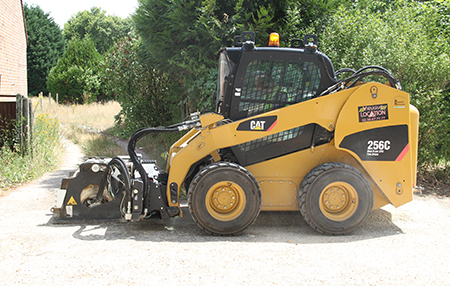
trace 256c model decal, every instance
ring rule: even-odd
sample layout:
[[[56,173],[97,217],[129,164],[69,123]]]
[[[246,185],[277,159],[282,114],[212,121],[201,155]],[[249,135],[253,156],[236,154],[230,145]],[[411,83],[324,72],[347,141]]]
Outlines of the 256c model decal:
[[[357,154],[362,161],[398,161],[402,159],[409,150],[408,131],[408,125],[397,125],[393,126],[371,129],[359,132],[346,136],[339,145],[339,147],[350,150]],[[360,144],[365,141],[367,144]]]
[[[388,140],[379,140],[381,141],[375,140],[370,140],[366,143],[368,144],[367,149],[367,156],[378,156],[378,154],[383,153],[386,151],[390,150],[391,146],[391,142]]]

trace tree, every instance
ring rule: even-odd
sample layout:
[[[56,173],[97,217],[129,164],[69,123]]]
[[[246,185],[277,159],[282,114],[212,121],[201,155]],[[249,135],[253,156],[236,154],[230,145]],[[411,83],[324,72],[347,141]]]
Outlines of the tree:
[[[54,68],[50,72],[47,84],[48,90],[53,94],[59,93],[61,100],[73,103],[84,103],[94,101],[100,96],[104,95],[102,80],[103,56],[97,52],[94,46],[94,43],[89,37],[82,40],[72,39],[68,44],[67,49]]]
[[[122,107],[121,112],[116,116],[117,124],[120,127],[122,136],[130,136],[134,131],[140,127],[165,125],[169,122],[178,121],[179,119],[177,115],[173,113],[173,107],[179,103],[179,97],[170,95],[169,91],[177,90],[178,82],[173,80],[165,73],[148,66],[148,64],[140,58],[139,54],[140,40],[134,37],[126,37],[115,44],[105,58],[105,79],[108,92],[115,95]]]
[[[27,49],[28,94],[36,95],[40,92],[48,93],[46,84],[48,77],[51,68],[56,65],[58,58],[61,57],[65,49],[65,41],[61,29],[48,14],[43,11],[39,6],[29,6],[25,3],[24,8],[27,29],[28,41],[29,45]]]
[[[175,92],[181,92],[182,105],[187,107],[187,112],[199,109],[212,108],[211,95],[216,86],[217,62],[217,57],[220,47],[231,45],[234,36],[249,30],[255,31],[259,40],[267,39],[270,32],[282,26],[286,13],[282,5],[285,1],[264,0],[256,1],[232,1],[198,0],[190,1],[176,0],[172,1],[154,0],[142,0],[133,18],[137,32],[141,38],[143,50],[149,65],[171,75],[176,80],[181,83],[181,89]]]
[[[108,16],[105,11],[98,7],[94,7],[89,11],[86,10],[79,12],[74,16],[72,16],[64,26],[64,35],[67,40],[75,39],[79,39],[81,40],[87,37],[91,38],[95,43],[95,47],[99,53],[104,54],[120,39],[128,35],[132,26],[130,18],[123,19],[117,16]]]

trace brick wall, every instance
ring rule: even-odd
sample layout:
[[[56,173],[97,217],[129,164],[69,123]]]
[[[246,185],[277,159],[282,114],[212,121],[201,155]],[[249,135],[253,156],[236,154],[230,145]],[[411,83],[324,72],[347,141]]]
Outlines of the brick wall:
[[[17,95],[15,94],[27,95],[27,56],[26,54],[27,44],[23,12],[22,4],[22,0],[0,0],[0,95]]]

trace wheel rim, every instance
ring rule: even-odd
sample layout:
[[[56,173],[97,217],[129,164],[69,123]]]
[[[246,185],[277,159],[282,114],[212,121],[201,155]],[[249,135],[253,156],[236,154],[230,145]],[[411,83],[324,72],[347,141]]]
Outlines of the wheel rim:
[[[343,221],[347,219],[352,216],[355,212],[358,206],[358,196],[356,191],[350,184],[343,182],[335,182],[325,187],[320,196],[320,201],[319,205],[322,212],[327,218],[336,221]]]
[[[221,181],[212,186],[209,190],[206,196],[205,203],[209,214],[213,217],[218,220],[225,221],[229,221],[235,219],[241,215],[244,209],[246,203],[246,199],[245,194],[242,188],[238,185],[230,181]]]

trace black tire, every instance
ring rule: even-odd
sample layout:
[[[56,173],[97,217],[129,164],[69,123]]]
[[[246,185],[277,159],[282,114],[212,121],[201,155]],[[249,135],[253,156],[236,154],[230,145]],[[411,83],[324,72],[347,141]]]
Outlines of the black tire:
[[[249,226],[255,221],[259,214],[261,206],[261,192],[258,183],[251,173],[240,165],[229,162],[220,162],[209,165],[198,172],[192,181],[189,188],[188,201],[189,209],[192,217],[199,227],[208,233],[220,235],[230,235],[235,234],[243,230]]]
[[[298,201],[301,213],[306,222],[314,229],[319,232],[326,234],[341,235],[350,233],[362,225],[370,216],[373,206],[373,194],[370,183],[364,175],[359,171],[351,166],[339,163],[327,163],[318,166],[310,171],[304,178],[300,186],[298,196]]]

